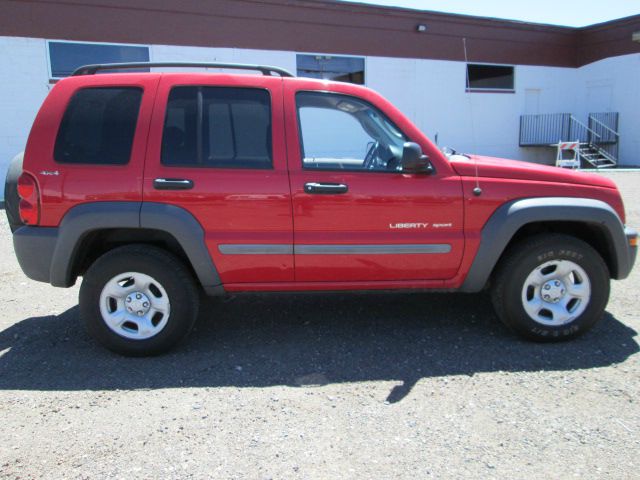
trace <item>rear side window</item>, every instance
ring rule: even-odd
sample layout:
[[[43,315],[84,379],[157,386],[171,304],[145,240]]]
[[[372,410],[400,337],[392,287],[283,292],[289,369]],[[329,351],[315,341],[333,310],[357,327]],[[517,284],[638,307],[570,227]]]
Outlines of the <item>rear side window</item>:
[[[64,114],[58,133],[54,150],[54,159],[60,163],[83,164],[122,165],[129,162],[143,90],[136,87],[118,87],[116,88],[88,88],[80,90],[73,96]]]
[[[264,169],[272,167],[270,95],[266,90],[247,88],[208,87],[176,87],[171,90],[168,101],[163,135],[161,160],[163,164],[170,166],[186,166],[224,168],[251,168]]]

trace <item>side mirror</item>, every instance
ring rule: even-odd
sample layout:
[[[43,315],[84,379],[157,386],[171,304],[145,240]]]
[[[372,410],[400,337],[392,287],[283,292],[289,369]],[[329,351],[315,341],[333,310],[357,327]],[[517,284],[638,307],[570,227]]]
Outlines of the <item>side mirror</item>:
[[[403,148],[403,152],[401,162],[402,171],[409,173],[422,173],[431,174],[434,170],[427,156],[423,154],[421,147],[417,143],[411,142],[405,142]]]

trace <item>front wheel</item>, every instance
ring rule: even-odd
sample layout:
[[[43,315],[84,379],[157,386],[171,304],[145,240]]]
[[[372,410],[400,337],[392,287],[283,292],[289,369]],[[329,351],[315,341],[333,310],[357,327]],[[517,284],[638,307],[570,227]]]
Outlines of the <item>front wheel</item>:
[[[513,246],[505,255],[496,272],[492,289],[492,299],[496,312],[503,323],[522,336],[535,341],[559,341],[573,338],[587,331],[601,318],[608,301],[610,285],[608,268],[600,255],[588,244],[574,237],[558,234],[549,234],[534,237]]]
[[[93,263],[84,276],[80,291],[80,313],[90,334],[105,347],[120,354],[134,356],[152,355],[166,352],[189,333],[196,319],[199,305],[199,296],[191,274],[180,260],[163,250],[147,245],[133,245],[114,249],[105,254]]]

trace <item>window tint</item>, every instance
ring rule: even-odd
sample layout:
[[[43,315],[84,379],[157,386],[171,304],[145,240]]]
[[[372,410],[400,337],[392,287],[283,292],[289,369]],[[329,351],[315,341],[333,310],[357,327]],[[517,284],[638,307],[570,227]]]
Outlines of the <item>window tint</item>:
[[[482,65],[483,64],[467,64],[467,90],[491,90],[514,91],[514,67],[510,66]]]
[[[297,76],[332,80],[359,84],[364,84],[365,63],[363,57],[349,57],[297,54]]]
[[[162,163],[166,165],[229,168],[272,168],[270,96],[267,91],[258,89],[217,87],[176,87],[171,90],[168,101],[163,137],[162,154]]]
[[[81,66],[89,64],[106,63],[149,62],[149,47],[121,45],[113,45],[86,43],[52,42],[48,42],[51,71],[52,78],[60,78],[68,76],[72,74],[74,70]],[[149,71],[149,68],[137,70],[128,70],[129,72],[136,71]]]
[[[142,94],[142,88],[123,87],[121,88],[88,88],[80,90],[73,96],[64,114],[58,133],[54,150],[55,161],[62,163],[123,165],[129,162]]]
[[[296,96],[301,137],[301,146],[304,168],[330,170],[398,171],[404,143],[408,141],[406,136],[388,119],[378,110],[364,101],[344,95],[312,92],[300,92]]]

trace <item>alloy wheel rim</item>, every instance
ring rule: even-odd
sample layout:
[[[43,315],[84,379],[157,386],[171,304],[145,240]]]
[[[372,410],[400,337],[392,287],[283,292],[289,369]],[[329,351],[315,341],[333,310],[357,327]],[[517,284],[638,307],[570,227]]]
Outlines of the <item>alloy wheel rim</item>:
[[[100,313],[105,324],[115,333],[125,338],[133,340],[144,340],[155,336],[161,332],[167,324],[170,314],[170,302],[166,291],[162,285],[151,276],[138,272],[126,272],[115,276],[108,281],[103,288],[100,297]]]
[[[521,297],[524,310],[531,319],[538,323],[548,326],[559,326],[568,324],[581,315],[586,309],[589,304],[591,293],[591,287],[588,275],[582,267],[570,260],[552,260],[544,263],[535,268],[527,277],[523,285]]]

